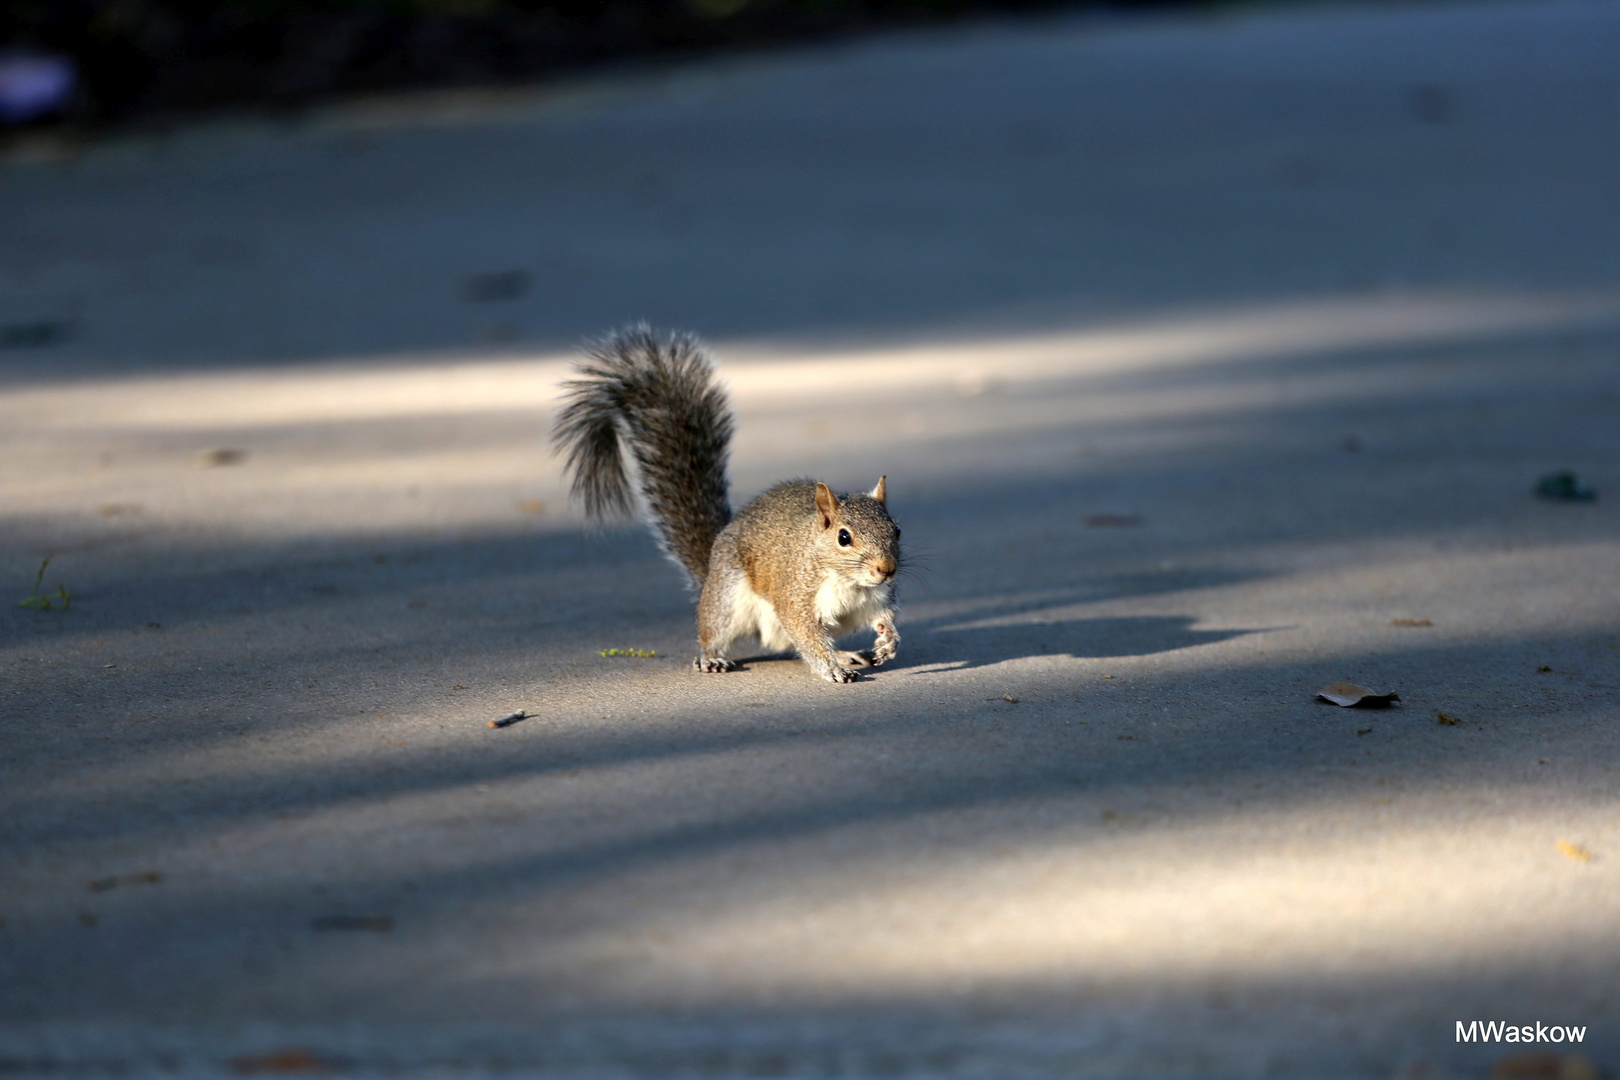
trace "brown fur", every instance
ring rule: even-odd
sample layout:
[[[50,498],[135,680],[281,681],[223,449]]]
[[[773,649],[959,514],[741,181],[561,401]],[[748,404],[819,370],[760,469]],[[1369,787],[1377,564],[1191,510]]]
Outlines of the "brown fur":
[[[838,498],[822,483],[791,481],[776,485],[752,501],[716,538],[699,606],[700,670],[727,670],[731,665],[725,654],[736,639],[759,628],[766,645],[790,644],[818,674],[835,682],[855,679],[855,667],[879,665],[893,656],[899,639],[894,627],[894,577],[899,565],[899,532],[881,501],[865,493]],[[838,654],[834,638],[863,622],[879,632],[872,652]],[[770,627],[749,618],[754,602],[742,589],[765,601],[786,642],[771,640]],[[840,530],[848,530],[852,542],[847,548],[837,543]],[[828,597],[844,604],[827,606]]]

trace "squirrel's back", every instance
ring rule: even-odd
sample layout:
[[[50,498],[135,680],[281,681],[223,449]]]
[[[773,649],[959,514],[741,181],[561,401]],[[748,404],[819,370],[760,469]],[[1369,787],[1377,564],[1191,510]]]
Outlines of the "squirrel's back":
[[[700,584],[707,574],[714,538],[731,520],[726,465],[734,422],[724,391],[714,382],[712,362],[698,338],[684,333],[657,334],[645,324],[636,324],[592,343],[575,379],[565,384],[565,404],[552,434],[555,447],[565,452],[574,495],[581,500],[588,516],[598,519],[626,516],[632,511],[631,487],[622,452],[627,449],[635,464],[636,484],[649,512],[649,522],[666,553]]]

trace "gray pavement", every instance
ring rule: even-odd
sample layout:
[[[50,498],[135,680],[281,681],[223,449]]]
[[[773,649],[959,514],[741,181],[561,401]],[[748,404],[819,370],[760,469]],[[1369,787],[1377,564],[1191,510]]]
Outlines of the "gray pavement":
[[[301,1074],[613,1077],[1575,1077],[1620,1068],[1620,458],[1620,4],[1556,1],[1261,10],[1127,20],[1067,17],[952,29],[620,74],[549,89],[359,102],[280,125],[237,120],[80,146],[28,143],[0,173],[0,999],[0,1070],[19,1076]],[[584,530],[545,442],[557,385],[578,339],[639,316],[708,336],[739,408],[735,493],[805,474],[851,490],[885,473],[910,552],[899,662],[850,687],[818,684],[792,659],[758,656],[736,675],[690,675],[691,601],[644,534]],[[1457,1043],[1458,1020],[1585,1027],[1580,1046]],[[1314,703],[1315,688],[1345,678],[1401,693],[1384,713]],[[1537,477],[1567,467],[1600,491],[1594,504],[1537,501]],[[45,557],[68,611],[17,608]],[[521,708],[539,715],[500,731],[485,722]]]

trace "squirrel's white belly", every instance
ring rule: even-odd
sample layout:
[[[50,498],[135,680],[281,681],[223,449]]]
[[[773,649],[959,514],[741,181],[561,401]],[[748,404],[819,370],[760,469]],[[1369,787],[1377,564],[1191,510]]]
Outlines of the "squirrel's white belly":
[[[890,587],[886,584],[878,586],[863,586],[836,572],[829,570],[815,596],[813,610],[817,619],[830,630],[835,639],[862,627],[870,625],[886,615],[890,606]]]
[[[772,604],[742,579],[737,582],[735,595],[729,607],[731,622],[729,637],[733,639],[752,635],[758,638],[765,648],[773,650],[787,650],[793,644],[783,628]]]
[[[887,585],[875,587],[862,586],[834,573],[829,573],[817,592],[814,601],[814,616],[830,630],[835,639],[889,616],[891,591]],[[742,579],[736,582],[734,595],[729,605],[730,621],[727,637],[731,640],[754,635],[769,650],[787,650],[794,645],[784,629],[772,604]]]

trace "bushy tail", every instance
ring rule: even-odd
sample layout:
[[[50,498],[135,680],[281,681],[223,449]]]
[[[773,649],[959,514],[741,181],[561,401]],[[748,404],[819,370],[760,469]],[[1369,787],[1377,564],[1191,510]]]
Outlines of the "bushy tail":
[[[714,383],[712,362],[698,338],[684,333],[659,334],[640,322],[588,345],[587,359],[576,368],[580,377],[565,383],[565,403],[552,434],[553,447],[565,454],[574,496],[581,501],[589,518],[604,519],[627,516],[633,511],[630,484],[621,450],[621,442],[635,460],[637,485],[651,517],[650,522],[666,553],[701,583],[706,576],[714,537],[732,518],[725,467],[734,423],[724,391]]]

